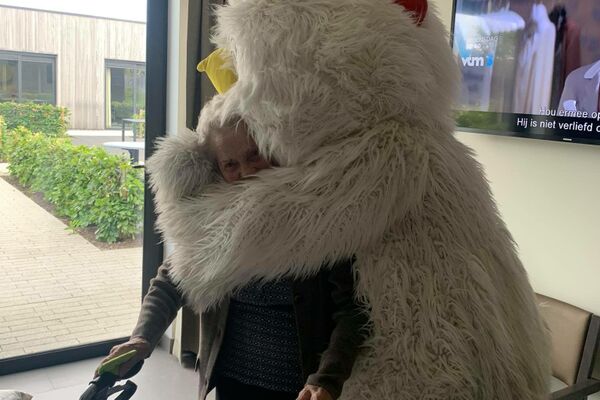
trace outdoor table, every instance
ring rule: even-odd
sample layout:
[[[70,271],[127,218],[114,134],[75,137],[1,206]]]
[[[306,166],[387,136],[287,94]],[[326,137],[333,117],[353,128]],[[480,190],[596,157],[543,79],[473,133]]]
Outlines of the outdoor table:
[[[126,150],[129,152],[132,164],[139,164],[139,151],[145,149],[145,142],[128,142],[122,141],[120,142],[105,142],[102,146],[109,148],[116,148]]]
[[[122,120],[122,141],[125,141],[125,129],[126,123],[131,123],[132,125],[132,130],[133,128],[133,124],[136,124],[145,123],[145,119],[133,119],[125,118],[123,119]],[[136,142],[136,134],[134,130],[133,133],[133,141]]]

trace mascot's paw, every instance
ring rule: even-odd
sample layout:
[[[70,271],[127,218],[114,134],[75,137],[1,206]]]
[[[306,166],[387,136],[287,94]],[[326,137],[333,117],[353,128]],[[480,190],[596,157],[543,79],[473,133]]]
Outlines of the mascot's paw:
[[[150,178],[150,186],[155,194],[159,210],[164,206],[171,205],[178,200],[198,193],[205,185],[216,182],[219,176],[216,172],[211,154],[205,144],[197,133],[190,130],[186,130],[175,136],[171,136],[158,140],[155,153],[149,158],[146,164],[146,169]]]

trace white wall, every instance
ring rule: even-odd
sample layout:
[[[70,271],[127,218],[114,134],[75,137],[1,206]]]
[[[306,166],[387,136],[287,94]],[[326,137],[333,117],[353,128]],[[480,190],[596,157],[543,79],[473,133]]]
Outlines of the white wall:
[[[458,138],[476,151],[479,161],[483,164],[502,214],[519,247],[521,258],[529,274],[533,287],[537,291],[600,314],[600,146],[595,146],[457,132]],[[438,7],[441,15],[448,27],[451,22],[452,0],[429,0]]]

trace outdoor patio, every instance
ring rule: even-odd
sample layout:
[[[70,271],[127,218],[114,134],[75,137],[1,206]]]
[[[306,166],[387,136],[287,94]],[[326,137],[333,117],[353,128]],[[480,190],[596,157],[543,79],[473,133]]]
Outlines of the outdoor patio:
[[[0,295],[0,359],[129,335],[136,321],[141,301],[141,269],[142,251],[140,247],[115,250],[100,250],[79,235],[70,233],[62,222],[4,180],[0,178],[0,273],[3,279]],[[6,164],[0,165],[0,175],[6,174]]]

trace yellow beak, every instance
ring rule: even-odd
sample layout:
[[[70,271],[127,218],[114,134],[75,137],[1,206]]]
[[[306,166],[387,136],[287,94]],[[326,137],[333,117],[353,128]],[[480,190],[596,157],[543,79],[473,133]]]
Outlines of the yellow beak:
[[[230,63],[228,54],[222,49],[217,49],[198,64],[197,69],[200,72],[205,72],[219,94],[223,94],[233,86],[237,80],[237,77],[234,71],[228,66]]]

